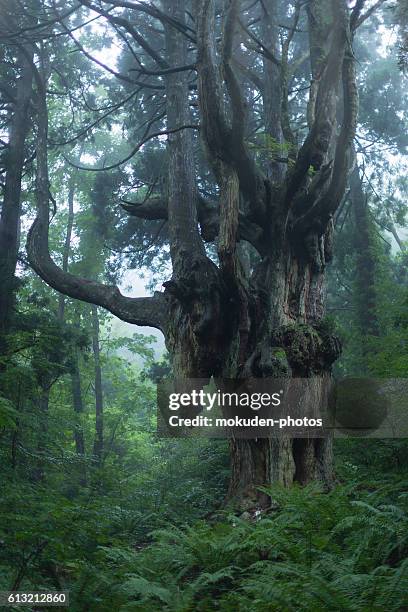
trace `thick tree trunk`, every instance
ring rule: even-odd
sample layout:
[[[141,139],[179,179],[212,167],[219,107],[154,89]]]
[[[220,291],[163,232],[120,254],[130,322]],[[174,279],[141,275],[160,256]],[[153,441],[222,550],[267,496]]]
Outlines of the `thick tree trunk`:
[[[305,439],[273,438],[255,440],[234,440],[230,441],[231,463],[231,477],[226,502],[241,509],[267,508],[270,503],[270,496],[259,490],[259,487],[268,487],[274,484],[279,484],[288,487],[296,482],[302,486],[314,482],[319,482],[326,491],[333,486],[332,439],[317,438],[310,440]]]
[[[324,406],[328,382],[332,365],[341,352],[338,340],[323,328],[322,319],[324,311],[323,268],[317,260],[311,262],[286,243],[277,247],[275,257],[261,263],[257,279],[256,304],[250,311],[260,313],[251,323],[251,337],[256,339],[246,350],[246,364],[242,363],[233,376],[240,377],[244,374],[255,378],[272,377],[309,378],[314,404]],[[232,440],[231,445],[231,480],[227,499],[244,507],[268,506],[268,497],[256,489],[277,482],[287,487],[296,481],[303,485],[317,480],[327,489],[333,483],[332,460],[332,444],[330,438],[300,439],[283,438],[253,440]],[[330,257],[329,249],[331,236],[329,231],[322,242],[319,257]],[[275,356],[277,348],[284,348],[286,355],[286,363]]]
[[[259,491],[258,487],[266,487],[273,483],[279,483],[287,487],[293,482],[295,470],[291,440],[271,439],[251,439],[249,440],[231,440],[230,444],[231,462],[231,472],[230,483],[226,502],[231,502],[244,510],[249,510],[257,507],[266,508],[269,504],[269,496],[265,493]]]
[[[22,53],[20,59],[22,67],[22,72],[17,84],[15,93],[16,99],[11,123],[7,153],[6,175],[0,221],[0,282],[1,286],[0,297],[0,353],[4,348],[4,335],[7,331],[9,326],[14,303],[15,285],[15,275],[19,243],[19,231],[21,211],[21,186],[25,155],[25,141],[29,126],[29,104],[32,92],[32,68],[29,60]]]
[[[237,92],[238,84],[230,64],[238,2],[231,2],[226,16],[222,62],[227,92],[231,99],[232,113],[228,117],[220,98],[221,85],[217,80],[218,68],[215,61],[215,45],[211,33],[214,28],[214,16],[208,8],[199,9],[197,25],[199,33],[199,90],[202,115],[202,133],[220,190],[220,220],[218,244],[219,268],[213,273],[202,274],[204,266],[197,264],[198,276],[188,275],[188,269],[174,265],[177,257],[191,268],[195,258],[189,259],[188,225],[181,215],[187,208],[180,205],[174,225],[185,229],[181,234],[183,242],[173,240],[173,268],[180,271],[171,285],[175,299],[166,333],[169,351],[174,356],[175,374],[181,377],[213,377],[237,378],[292,377],[313,378],[315,404],[323,401],[332,365],[340,352],[339,342],[322,325],[324,310],[324,269],[331,257],[332,225],[330,214],[319,225],[306,219],[295,228],[299,203],[294,200],[295,191],[300,187],[296,172],[306,172],[301,161],[281,186],[269,183],[252,165],[243,141],[244,108]],[[226,501],[243,506],[267,506],[268,496],[259,492],[258,487],[278,482],[287,486],[295,482],[305,484],[318,479],[326,488],[332,485],[331,441],[327,439],[232,440],[231,445],[231,481]],[[261,256],[249,279],[240,261],[236,239],[242,231],[239,226],[240,189],[264,235],[263,242],[257,246]],[[172,200],[180,202],[181,190],[185,191],[186,177],[175,164],[180,155],[190,158],[191,150],[175,143],[170,148],[170,170],[181,182],[172,181],[173,190],[169,195],[169,208]],[[276,70],[269,70],[264,103],[270,113],[268,131],[278,141],[281,106],[271,99],[273,80],[277,78]],[[303,146],[319,168],[328,153],[335,155],[332,138],[322,142],[311,140]],[[326,107],[332,130],[335,123],[336,98],[334,86],[327,83],[318,102]],[[188,111],[188,98],[180,87],[170,90],[172,107]],[[339,174],[330,183],[333,203],[337,201],[344,177]],[[338,166],[347,169],[346,143],[337,153]],[[272,43],[275,14],[271,12],[265,34]],[[341,68],[342,56],[332,52],[332,71]],[[279,181],[280,169],[272,163],[271,176],[273,181]],[[275,356],[276,348],[285,349],[286,362]],[[320,113],[315,120],[316,132],[324,116]],[[208,279],[212,279],[212,291],[208,291]],[[334,76],[328,69],[327,80]]]
[[[181,377],[270,378],[309,378],[312,391],[311,400],[315,405],[324,407],[332,365],[341,353],[340,341],[324,326],[324,267],[331,257],[332,227],[331,223],[323,236],[309,236],[308,246],[290,243],[281,229],[281,242],[276,241],[268,256],[263,258],[253,271],[251,286],[243,285],[238,292],[228,293],[216,303],[216,312],[210,296],[201,306],[203,310],[208,309],[217,322],[222,322],[222,329],[210,325],[204,338],[186,333],[190,319],[172,319],[167,334],[169,350],[173,349],[172,339],[179,343],[184,362],[177,361],[176,374]],[[318,480],[326,490],[333,485],[332,444],[331,438],[293,439],[286,438],[245,440],[235,439],[230,442],[231,458],[231,478],[226,502],[244,509],[269,506],[269,497],[258,489],[278,482],[286,487],[296,482],[303,485]],[[277,349],[285,351],[286,360],[277,356]]]

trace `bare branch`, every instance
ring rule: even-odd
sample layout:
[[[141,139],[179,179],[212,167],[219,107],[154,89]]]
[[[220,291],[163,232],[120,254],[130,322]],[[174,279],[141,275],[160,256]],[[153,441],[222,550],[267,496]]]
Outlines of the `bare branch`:
[[[291,127],[289,115],[289,53],[290,47],[300,16],[301,5],[298,1],[295,8],[295,12],[293,20],[293,25],[282,45],[282,54],[280,76],[281,74],[281,122],[283,137],[291,146],[289,151],[289,155],[293,160],[295,153],[296,139]]]
[[[130,153],[123,159],[115,163],[105,167],[99,168],[93,168],[82,166],[76,164],[66,157],[64,155],[64,159],[73,167],[82,170],[93,172],[103,172],[111,170],[116,168],[124,164],[130,160],[146,143],[155,138],[176,133],[186,129],[190,129],[199,130],[199,126],[192,124],[190,125],[185,125],[172,129],[159,131],[154,133],[152,133],[142,139]],[[156,117],[155,121],[158,119]]]
[[[167,127],[170,135],[167,142],[168,156],[168,210],[170,249],[173,271],[173,280],[191,276],[191,263],[193,259],[206,261],[205,248],[198,229],[197,208],[197,189],[193,134],[183,129],[183,125],[192,120],[189,103],[189,88],[187,72],[179,73],[169,73],[165,76],[166,92]],[[187,42],[173,26],[170,22],[164,22],[167,59],[171,66],[186,65],[189,51]],[[185,25],[186,13],[185,15],[186,0],[164,0],[163,6],[167,16],[177,19],[178,23]]]
[[[220,188],[221,192],[220,205],[220,223],[218,247],[218,252],[221,270],[223,271],[229,281],[235,282],[238,274],[237,266],[238,262],[236,255],[238,236],[239,214],[239,184],[236,172],[230,168],[225,168],[223,174],[223,179]]]
[[[249,81],[256,87],[258,91],[262,93],[264,89],[264,84],[260,76],[255,72],[246,66],[236,58],[233,58],[233,64],[247,79]]]
[[[109,22],[122,27],[128,32],[136,43],[163,69],[170,68],[168,62],[158,54],[146,40],[133,26],[130,21],[122,17],[115,16],[91,3],[89,0],[81,0],[83,4],[106,18]]]
[[[345,190],[350,162],[350,152],[356,131],[358,108],[358,92],[356,83],[355,66],[355,62],[352,48],[350,42],[343,64],[343,78],[342,76],[344,108],[342,125],[337,143],[333,168],[332,180],[326,198],[327,202],[326,207],[327,214],[332,214],[339,205]]]
[[[145,87],[152,87],[155,89],[163,89],[163,87],[157,85],[153,85],[148,83],[143,83],[139,82],[116,71],[105,64],[90,54],[73,35],[66,26],[62,24],[65,30],[68,35],[73,41],[80,51],[90,60],[120,80],[130,84],[135,85],[139,84]]]
[[[352,11],[350,19],[350,26],[351,30],[355,29],[357,23],[361,15],[363,9],[366,2],[366,0],[356,0],[356,3]]]
[[[238,19],[239,0],[231,0],[229,8],[227,12],[224,31],[223,62],[226,86],[231,101],[232,111],[232,136],[235,142],[240,142],[244,139],[246,120],[246,115],[244,102],[240,86],[231,64],[232,60],[232,54],[235,30]]]
[[[145,13],[159,20],[164,24],[167,23],[181,33],[192,42],[195,42],[194,30],[186,24],[162,11],[152,3],[140,2],[133,2],[126,0],[102,0],[110,5],[120,8],[126,8]],[[80,0],[81,3],[84,0]]]
[[[120,108],[135,96],[141,89],[137,89],[124,99],[118,103],[110,107],[108,111],[87,126],[74,136],[64,141],[57,142],[53,141],[50,141],[50,144],[54,146],[61,146],[73,143],[80,138],[85,135],[94,127],[109,116],[116,110]]]
[[[165,76],[171,74],[187,71],[195,70],[197,65],[193,64],[189,64],[182,66],[177,66],[170,68],[155,71],[147,69],[143,67],[133,69],[129,70],[132,72],[136,72],[150,76]]]
[[[238,19],[239,24],[245,33],[249,36],[252,41],[256,43],[257,47],[255,50],[257,51],[267,59],[276,65],[280,67],[280,60],[273,54],[271,50],[266,47],[247,26],[243,23],[241,19]]]
[[[317,198],[306,212],[297,220],[296,225],[306,231],[311,223],[319,223],[323,229],[340,204],[346,187],[351,157],[351,150],[356,131],[358,108],[358,94],[355,71],[355,61],[351,41],[350,32],[347,37],[347,48],[343,60],[342,75],[343,97],[343,119],[335,150],[333,165],[328,188],[323,189],[323,195]],[[331,166],[326,166],[327,170],[331,170]]]
[[[141,203],[128,201],[123,199],[121,201],[122,208],[129,214],[142,219],[153,220],[168,220],[168,200],[158,197],[154,198],[151,198],[146,201]]]
[[[219,234],[220,216],[220,207],[218,202],[210,200],[198,193],[197,200],[197,213],[202,237],[205,242],[214,242]],[[125,200],[121,200],[121,207],[130,215],[139,218],[149,220],[162,220],[166,221],[168,218],[168,200],[160,197],[153,197],[141,203]],[[245,215],[239,213],[238,240],[245,240],[250,243],[261,253],[265,252],[265,244],[262,243],[262,230],[256,225],[249,222]]]
[[[387,1],[388,0],[378,0],[374,5],[358,18],[353,21],[355,22],[351,24],[352,30],[355,30],[367,20],[379,7]]]
[[[78,4],[61,15],[46,21],[39,21],[33,25],[21,26],[16,24],[14,20],[14,14],[8,13],[1,15],[1,20],[2,26],[0,30],[0,39],[24,39],[26,33],[38,32],[38,39],[43,40],[44,38],[44,32],[41,30],[47,30],[53,25],[60,22],[60,20],[68,17],[77,11],[79,7]],[[27,42],[32,42],[32,37],[27,36]]]

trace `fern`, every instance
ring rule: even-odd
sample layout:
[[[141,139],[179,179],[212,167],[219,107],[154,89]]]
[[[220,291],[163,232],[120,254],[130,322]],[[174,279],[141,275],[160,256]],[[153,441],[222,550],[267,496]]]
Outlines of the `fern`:
[[[388,487],[388,500],[398,499],[400,504],[388,503],[380,491],[361,491],[361,486],[356,484],[345,487],[340,486],[326,495],[315,487],[297,488],[289,491],[276,487],[268,490],[280,509],[256,522],[248,522],[236,517],[225,516],[222,522],[213,525],[203,522],[186,528],[174,527],[157,530],[152,534],[153,543],[141,551],[101,548],[101,568],[108,563],[112,569],[109,593],[105,593],[105,606],[115,592],[120,610],[179,612],[242,611],[267,612],[288,612],[293,611],[318,612],[401,611],[407,603],[408,582],[406,496],[397,492],[395,484]]]

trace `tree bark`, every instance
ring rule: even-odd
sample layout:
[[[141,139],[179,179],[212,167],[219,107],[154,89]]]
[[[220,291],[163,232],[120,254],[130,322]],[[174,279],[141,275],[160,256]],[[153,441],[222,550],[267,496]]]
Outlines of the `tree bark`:
[[[236,223],[237,196],[234,205],[223,207],[223,202],[231,199],[231,176],[237,175],[241,192],[248,203],[252,219],[262,228],[264,249],[257,249],[261,257],[248,282],[239,265],[235,265],[232,284],[230,268],[223,267],[223,253],[219,250],[221,274],[233,299],[228,308],[228,317],[234,329],[225,335],[227,359],[222,374],[233,378],[250,377],[313,377],[318,400],[322,394],[333,363],[340,353],[339,341],[324,329],[324,270],[331,257],[333,227],[331,217],[344,191],[356,118],[356,94],[352,59],[349,54],[350,37],[345,3],[333,4],[331,36],[323,38],[313,18],[315,10],[323,10],[317,1],[310,8],[310,26],[313,42],[325,49],[324,57],[313,55],[312,64],[316,81],[310,111],[310,132],[294,159],[294,164],[279,185],[269,183],[259,172],[244,161],[247,157],[243,105],[230,61],[231,40],[235,36],[234,16],[240,2],[230,1],[223,34],[223,74],[217,69],[217,47],[214,35],[214,4],[209,0],[200,4],[197,18],[199,59],[198,66],[202,134],[220,189],[220,245],[222,241],[221,229],[224,222],[232,230]],[[302,440],[277,439],[273,440],[235,440],[231,442],[232,474],[228,498],[239,505],[264,505],[266,496],[258,491],[259,486],[277,482],[288,485],[295,481],[305,484],[318,479],[327,487],[332,483],[331,441],[324,439]],[[338,93],[339,84],[343,85],[343,118],[339,136],[336,138]],[[282,363],[275,353],[275,347],[285,348],[287,364]],[[225,115],[221,101],[223,96],[229,96],[231,114]],[[230,254],[233,260],[235,235],[230,233]],[[281,71],[283,96],[286,75]],[[276,116],[284,109],[282,105],[274,109]]]
[[[282,90],[281,69],[278,59],[280,55],[278,20],[278,4],[277,0],[272,0],[271,2],[262,4],[262,16],[263,36],[264,44],[277,60],[276,62],[267,57],[263,56],[263,110],[265,125],[265,133],[273,139],[271,150],[275,148],[274,155],[278,158],[281,154],[278,149],[279,145],[283,145],[283,138],[281,116]],[[271,159],[269,171],[268,175],[272,181],[282,181],[284,174],[284,168],[280,163]]]
[[[85,454],[85,444],[81,420],[84,410],[82,395],[80,372],[77,358],[75,360],[71,377],[71,385],[74,411],[76,419],[75,425],[74,436],[76,451],[78,457],[84,458]]]
[[[69,185],[68,196],[68,215],[65,239],[63,250],[62,269],[65,273],[68,272],[71,242],[74,218],[74,207],[75,185],[74,177],[71,177]],[[59,296],[58,305],[58,317],[60,321],[64,321],[66,296],[62,292]]]
[[[83,424],[84,407],[82,391],[80,367],[79,366],[79,351],[77,347],[74,347],[73,351],[70,377],[74,416],[74,438],[76,454],[80,463],[79,469],[80,475],[80,482],[81,486],[86,486],[87,482],[87,472],[85,460],[85,442]],[[75,312],[76,321],[75,325],[79,330],[79,314]]]
[[[257,291],[254,296],[255,302],[251,310],[262,313],[259,320],[251,323],[251,336],[256,338],[248,346],[245,354],[246,362],[238,366],[235,377],[249,376],[256,378],[270,377],[285,378],[289,376],[296,378],[310,378],[316,404],[324,406],[326,399],[325,392],[332,365],[339,356],[341,348],[337,339],[322,324],[324,309],[324,272],[295,252],[282,257],[286,246],[279,245],[274,258],[259,265],[257,283]],[[330,488],[333,482],[332,463],[332,443],[330,438],[300,439],[278,438],[257,440],[235,440],[231,442],[231,464],[232,474],[227,500],[246,508],[268,506],[268,496],[258,491],[258,487],[276,483],[288,486],[295,482],[305,485],[313,481],[319,481],[324,488]],[[274,354],[277,348],[284,348],[286,355],[287,364]]]
[[[103,462],[104,446],[104,403],[103,398],[102,375],[100,356],[100,335],[98,311],[96,306],[92,306],[91,310],[92,322],[92,342],[94,361],[94,380],[95,402],[95,429],[94,448],[93,452],[98,466],[101,466]]]
[[[6,176],[4,190],[4,197],[1,210],[0,225],[0,282],[1,286],[0,299],[0,353],[4,348],[4,336],[7,332],[9,327],[14,303],[15,287],[15,275],[19,245],[19,231],[21,211],[21,187],[25,156],[25,142],[29,127],[29,105],[32,92],[32,69],[30,61],[32,54],[28,57],[20,53],[19,62],[22,67],[21,75],[16,85],[14,110],[11,122],[7,152]]]

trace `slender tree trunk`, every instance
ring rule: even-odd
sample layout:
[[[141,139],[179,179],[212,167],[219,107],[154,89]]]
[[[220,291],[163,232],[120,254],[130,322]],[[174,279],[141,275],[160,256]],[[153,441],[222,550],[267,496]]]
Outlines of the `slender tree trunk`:
[[[357,164],[350,178],[351,196],[353,205],[355,228],[356,272],[357,316],[362,339],[363,374],[367,374],[369,370],[368,358],[370,354],[370,337],[375,337],[379,335],[380,328],[377,313],[376,279],[378,268],[378,261],[376,255],[376,242],[374,234],[373,222],[370,215],[367,195],[364,191]]]
[[[15,105],[11,123],[7,153],[6,174],[4,192],[4,197],[1,210],[0,225],[0,282],[1,286],[0,297],[0,354],[4,349],[4,336],[7,332],[10,322],[13,308],[15,291],[15,275],[19,243],[19,230],[21,211],[21,186],[25,155],[25,141],[29,127],[29,105],[32,92],[32,69],[29,59],[21,53],[20,60],[22,72],[17,84],[15,93],[16,97]]]
[[[81,381],[81,376],[79,364],[79,350],[75,346],[72,358],[72,369],[70,375],[74,414],[74,437],[76,454],[80,462],[80,484],[85,487],[87,483],[87,472],[85,460],[85,443],[83,425],[84,406],[83,399]],[[76,310],[75,314],[76,318],[75,326],[79,329],[79,314]]]
[[[281,126],[281,113],[282,91],[280,66],[265,57],[263,59],[263,112],[265,123],[265,133],[272,139],[271,146],[266,148],[272,152],[272,156],[279,157],[283,157],[282,152],[279,148],[283,141],[283,136]],[[261,3],[263,39],[265,46],[272,52],[278,63],[280,58],[280,52],[279,33],[277,13],[278,0],[272,0],[267,3]],[[281,181],[284,175],[284,166],[278,162],[271,160],[268,172],[272,181]]]
[[[64,272],[68,271],[72,233],[74,218],[74,207],[75,185],[74,177],[71,177],[68,194],[68,214],[67,225],[63,253],[62,268]],[[60,321],[64,320],[66,296],[62,292],[59,296],[58,311],[58,317]]]
[[[77,456],[83,459],[85,455],[85,444],[82,425],[82,416],[84,411],[81,386],[81,379],[79,367],[79,358],[76,349],[73,358],[73,369],[71,373],[71,385],[75,423],[74,437]],[[72,234],[74,219],[75,176],[76,172],[70,179],[68,195],[68,215],[66,233],[63,251],[63,255],[62,268],[64,272],[68,272]],[[64,321],[65,312],[66,298],[64,294],[59,294],[58,317],[60,321]],[[84,467],[81,479],[82,483],[86,485],[86,473]],[[79,315],[75,315],[77,316],[76,326],[79,327]]]
[[[80,367],[79,366],[79,352],[77,348],[75,348],[72,360],[71,385],[75,423],[74,435],[75,445],[77,455],[83,459],[85,456],[85,444],[82,420],[84,412],[84,407],[82,391]],[[80,322],[80,316],[78,311],[75,311],[75,327],[79,330]],[[83,481],[86,482],[86,473],[84,467]]]
[[[76,353],[73,358],[73,369],[71,373],[71,385],[74,413],[74,434],[75,448],[78,459],[81,461],[80,470],[80,484],[85,487],[87,483],[87,477],[85,459],[85,443],[82,419],[83,419],[84,409],[82,394],[80,370],[79,367],[78,355]]]
[[[50,385],[45,382],[40,382],[39,389],[39,395],[37,404],[38,410],[38,430],[37,453],[38,455],[36,465],[34,472],[34,480],[38,482],[43,482],[46,478],[45,464],[46,464],[45,456],[47,451],[47,446],[49,423],[48,425],[49,415],[49,411]]]
[[[84,411],[81,384],[81,378],[79,366],[79,359],[78,350],[74,347],[74,353],[72,357],[72,370],[70,374],[74,414],[74,437],[76,453],[81,462],[81,473],[80,480],[82,486],[86,486],[87,481],[86,468],[84,460],[85,456],[85,443],[82,422],[82,418]],[[74,219],[75,176],[76,172],[70,179],[68,195],[68,215],[66,233],[63,251],[62,270],[68,273],[72,234]],[[66,299],[65,295],[59,294],[58,317],[61,322],[64,320],[65,312]],[[76,319],[75,324],[79,329],[79,313],[76,311],[75,315]]]
[[[74,435],[76,451],[78,456],[84,457],[85,453],[85,445],[81,420],[81,416],[84,411],[82,395],[80,373],[78,365],[78,361],[76,359],[71,377],[71,385],[74,409],[76,419]]]
[[[19,417],[16,421],[15,428],[12,433],[11,438],[11,466],[14,471],[17,467],[18,461],[18,442],[20,434],[20,429],[21,423]],[[19,413],[23,412],[24,407],[21,389],[21,385],[22,384],[18,383],[17,396],[16,408]]]
[[[403,252],[407,249],[406,248],[399,235],[395,226],[393,222],[391,220],[390,225],[390,230],[400,250]]]
[[[104,408],[103,401],[102,376],[100,357],[100,336],[98,312],[96,306],[92,306],[91,312],[92,316],[92,341],[94,360],[94,366],[95,376],[94,380],[95,396],[95,428],[94,451],[94,455],[97,461],[98,465],[102,465],[103,461],[104,445],[104,427],[103,412]]]

